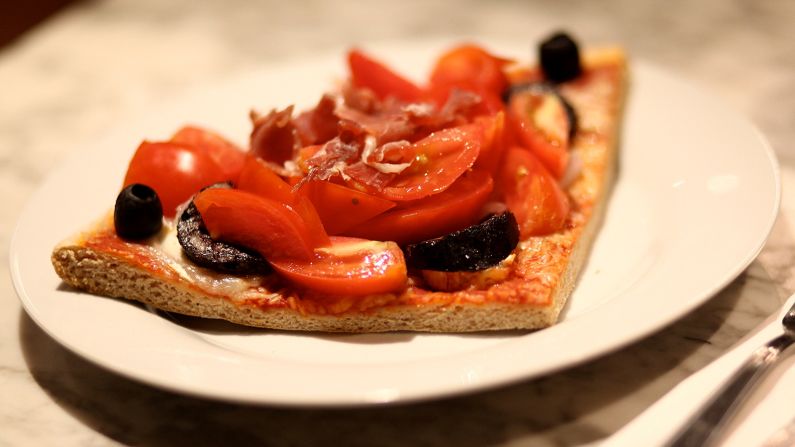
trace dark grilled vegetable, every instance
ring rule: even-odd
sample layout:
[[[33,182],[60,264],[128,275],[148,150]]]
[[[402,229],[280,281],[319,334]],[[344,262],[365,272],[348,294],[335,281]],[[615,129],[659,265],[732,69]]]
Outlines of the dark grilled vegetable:
[[[514,216],[510,211],[497,215],[492,215],[479,223],[441,237],[409,245],[405,249],[406,262],[408,266],[418,269],[442,271],[473,271],[482,270],[497,264],[511,254],[519,240],[519,227]]]
[[[539,48],[539,58],[542,70],[547,79],[553,82],[564,82],[578,77],[582,71],[578,46],[574,40],[568,35],[564,33],[558,32],[542,42]]]
[[[139,184],[132,184],[124,188],[117,197],[114,210],[114,224],[117,235],[124,239],[137,240],[149,237],[159,232],[162,227],[163,211],[160,199],[155,191],[147,185]]]
[[[557,88],[550,84],[541,82],[531,82],[511,85],[503,95],[503,101],[508,104],[512,96],[520,94],[553,95],[561,102],[566,113],[569,126],[569,130],[568,135],[570,140],[575,136],[578,124],[577,116],[573,107],[560,93]]]
[[[237,274],[261,274],[270,272],[271,268],[267,261],[258,254],[252,251],[223,242],[213,240],[205,228],[199,212],[192,200],[180,216],[177,225],[177,236],[186,256],[197,265],[219,271]],[[229,184],[218,184],[210,187],[229,187]]]

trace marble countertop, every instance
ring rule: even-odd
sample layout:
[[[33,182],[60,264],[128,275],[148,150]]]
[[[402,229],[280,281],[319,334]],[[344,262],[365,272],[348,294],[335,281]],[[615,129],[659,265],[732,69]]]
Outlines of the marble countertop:
[[[5,199],[0,218],[0,445],[298,445],[578,445],[596,442],[617,431],[677,383],[715,359],[775,311],[795,289],[795,201],[791,193],[795,185],[795,26],[795,3],[784,0],[760,2],[680,1],[667,3],[614,0],[600,2],[503,0],[498,2],[384,1],[355,2],[308,0],[292,2],[232,0],[224,1],[118,1],[78,2],[0,52],[0,195]],[[552,375],[485,392],[430,402],[373,409],[291,409],[234,405],[173,394],[115,375],[78,357],[54,341],[26,315],[16,297],[8,273],[9,239],[20,211],[39,183],[75,148],[162,100],[237,73],[312,51],[337,51],[351,44],[379,40],[446,36],[533,41],[557,28],[573,29],[584,42],[620,42],[636,57],[651,61],[712,91],[756,124],[772,145],[782,165],[783,197],[781,214],[769,240],[757,260],[731,284],[691,314],[659,332],[611,354]]]

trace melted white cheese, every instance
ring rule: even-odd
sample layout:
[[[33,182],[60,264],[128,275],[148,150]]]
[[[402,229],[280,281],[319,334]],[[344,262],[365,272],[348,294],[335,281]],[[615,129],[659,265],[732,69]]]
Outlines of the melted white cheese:
[[[172,222],[165,222],[158,238],[153,238],[150,247],[173,269],[185,280],[197,286],[206,292],[223,295],[233,299],[243,299],[246,291],[260,286],[264,278],[258,275],[232,276],[228,274],[215,272],[211,270],[197,266],[186,258],[177,237],[176,225]]]

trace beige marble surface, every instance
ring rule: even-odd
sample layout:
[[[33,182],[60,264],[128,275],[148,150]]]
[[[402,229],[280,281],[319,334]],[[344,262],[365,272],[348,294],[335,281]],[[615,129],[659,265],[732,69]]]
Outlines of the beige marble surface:
[[[140,0],[78,3],[0,52],[0,192],[4,200],[0,217],[0,445],[296,445],[577,445],[601,440],[621,427],[683,378],[715,358],[775,310],[795,288],[792,268],[795,257],[795,147],[795,3],[789,1],[729,2],[542,1],[389,2],[385,1],[207,2]],[[170,97],[249,69],[319,51],[338,51],[353,42],[446,36],[533,40],[559,27],[572,30],[586,42],[620,42],[636,57],[651,61],[712,91],[756,123],[772,144],[782,164],[784,191],[781,216],[759,259],[725,289],[693,313],[656,334],[609,355],[553,375],[463,397],[378,409],[332,410],[240,406],[172,394],[125,379],[86,362],[51,339],[22,310],[11,285],[8,269],[9,238],[23,205],[44,177],[77,147]]]

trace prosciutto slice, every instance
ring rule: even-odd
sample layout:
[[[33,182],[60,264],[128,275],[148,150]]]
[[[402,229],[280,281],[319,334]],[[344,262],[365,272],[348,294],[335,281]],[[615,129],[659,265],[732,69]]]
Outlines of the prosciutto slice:
[[[253,123],[253,128],[250,139],[250,151],[258,157],[281,166],[287,161],[292,160],[296,152],[301,147],[292,117],[293,106],[289,106],[280,112],[275,109],[266,115],[260,115],[255,112],[251,111],[251,119]]]

